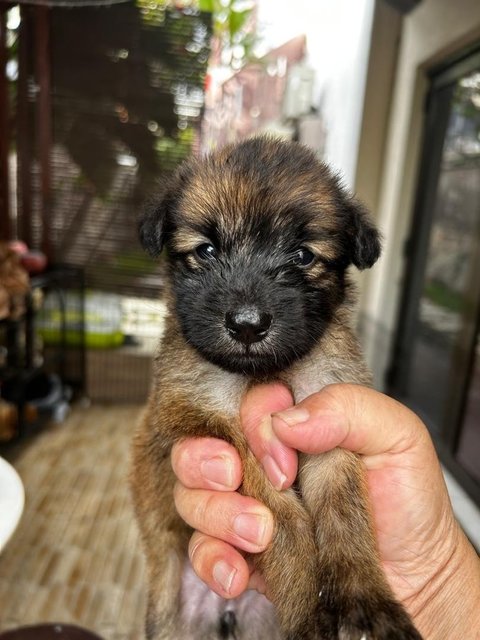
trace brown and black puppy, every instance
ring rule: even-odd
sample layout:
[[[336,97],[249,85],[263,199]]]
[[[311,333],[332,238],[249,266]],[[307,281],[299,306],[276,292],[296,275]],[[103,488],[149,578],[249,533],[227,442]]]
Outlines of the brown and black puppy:
[[[278,379],[289,386],[297,402],[331,382],[371,383],[349,323],[350,286],[346,272],[351,263],[360,269],[371,267],[381,253],[378,234],[362,207],[342,190],[336,177],[302,145],[256,137],[180,167],[164,194],[148,210],[139,228],[144,246],[155,256],[166,246],[170,273],[167,327],[155,363],[155,380],[147,408],[134,440],[133,494],[148,564],[147,639],[152,640],[316,640],[411,640],[420,638],[404,610],[395,600],[380,569],[366,493],[363,464],[354,454],[339,449],[317,456],[301,456],[297,490],[276,491],[249,450],[239,424],[239,403],[246,389],[257,382]],[[244,476],[241,491],[265,503],[275,515],[276,529],[270,548],[252,559],[264,576],[273,605],[260,594],[249,592],[236,601],[225,601],[211,592],[194,576],[187,559],[188,528],[175,512],[172,493],[175,480],[170,465],[170,451],[174,441],[191,435],[221,437],[236,446],[243,460]]]

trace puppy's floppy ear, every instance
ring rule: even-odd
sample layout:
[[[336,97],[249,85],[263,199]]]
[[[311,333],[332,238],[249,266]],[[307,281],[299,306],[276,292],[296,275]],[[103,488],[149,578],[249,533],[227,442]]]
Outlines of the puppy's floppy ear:
[[[139,238],[143,246],[151,256],[156,257],[160,255],[167,237],[171,230],[172,224],[172,214],[179,197],[192,172],[191,164],[187,161],[178,167],[176,171],[165,184],[162,191],[150,198],[144,208],[143,212],[139,218],[138,223]]]
[[[381,252],[381,246],[380,235],[371,219],[369,214],[365,207],[357,200],[351,197],[346,199],[344,204],[347,212],[349,242],[350,246],[350,258],[352,263],[360,270],[372,267],[379,257]]]
[[[163,248],[165,240],[165,234],[168,216],[169,202],[168,192],[161,196],[156,198],[152,198],[145,206],[144,210],[138,220],[138,232],[141,243],[145,250],[153,257],[159,256]]]

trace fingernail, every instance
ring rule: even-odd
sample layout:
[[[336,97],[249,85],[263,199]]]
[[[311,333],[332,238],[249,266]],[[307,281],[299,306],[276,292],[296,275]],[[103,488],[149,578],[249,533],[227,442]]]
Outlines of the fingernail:
[[[200,471],[203,477],[210,482],[219,486],[230,489],[233,488],[233,464],[231,458],[224,456],[216,456],[203,461],[200,466]]]
[[[278,490],[283,490],[287,477],[282,471],[279,466],[275,460],[271,455],[267,454],[262,458],[261,462],[268,476],[274,487]]]
[[[212,573],[214,579],[224,592],[229,593],[231,592],[231,589],[237,570],[226,562],[222,560],[220,560],[215,563]]]
[[[267,533],[268,522],[268,518],[264,515],[249,513],[242,513],[237,515],[233,522],[233,529],[235,533],[246,541],[260,547],[265,546]]]
[[[286,411],[277,412],[272,415],[272,419],[279,418],[289,426],[292,427],[297,425],[308,421],[310,417],[310,414],[307,409],[295,407],[294,408],[285,410]]]

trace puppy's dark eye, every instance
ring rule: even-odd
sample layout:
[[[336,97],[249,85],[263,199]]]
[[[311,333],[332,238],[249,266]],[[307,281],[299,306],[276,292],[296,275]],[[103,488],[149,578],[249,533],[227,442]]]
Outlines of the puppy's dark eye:
[[[313,263],[315,259],[315,255],[311,251],[305,247],[300,247],[293,255],[290,262],[298,266],[305,267],[309,266]]]
[[[195,250],[195,254],[198,259],[204,261],[214,260],[217,256],[217,252],[214,246],[208,243],[205,243],[198,246]]]

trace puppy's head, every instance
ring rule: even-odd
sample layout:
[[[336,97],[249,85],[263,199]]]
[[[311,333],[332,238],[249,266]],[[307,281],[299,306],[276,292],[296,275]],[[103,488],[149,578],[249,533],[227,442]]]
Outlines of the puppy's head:
[[[158,255],[165,244],[167,248],[177,313],[186,341],[207,359],[228,370],[261,377],[275,374],[309,352],[319,339],[345,297],[345,272],[350,263],[361,269],[372,266],[380,254],[379,236],[363,208],[344,192],[335,176],[306,148],[298,144],[263,138],[255,138],[223,149],[204,159],[192,160],[181,166],[161,197],[150,205],[139,226],[142,242],[152,255]]]

